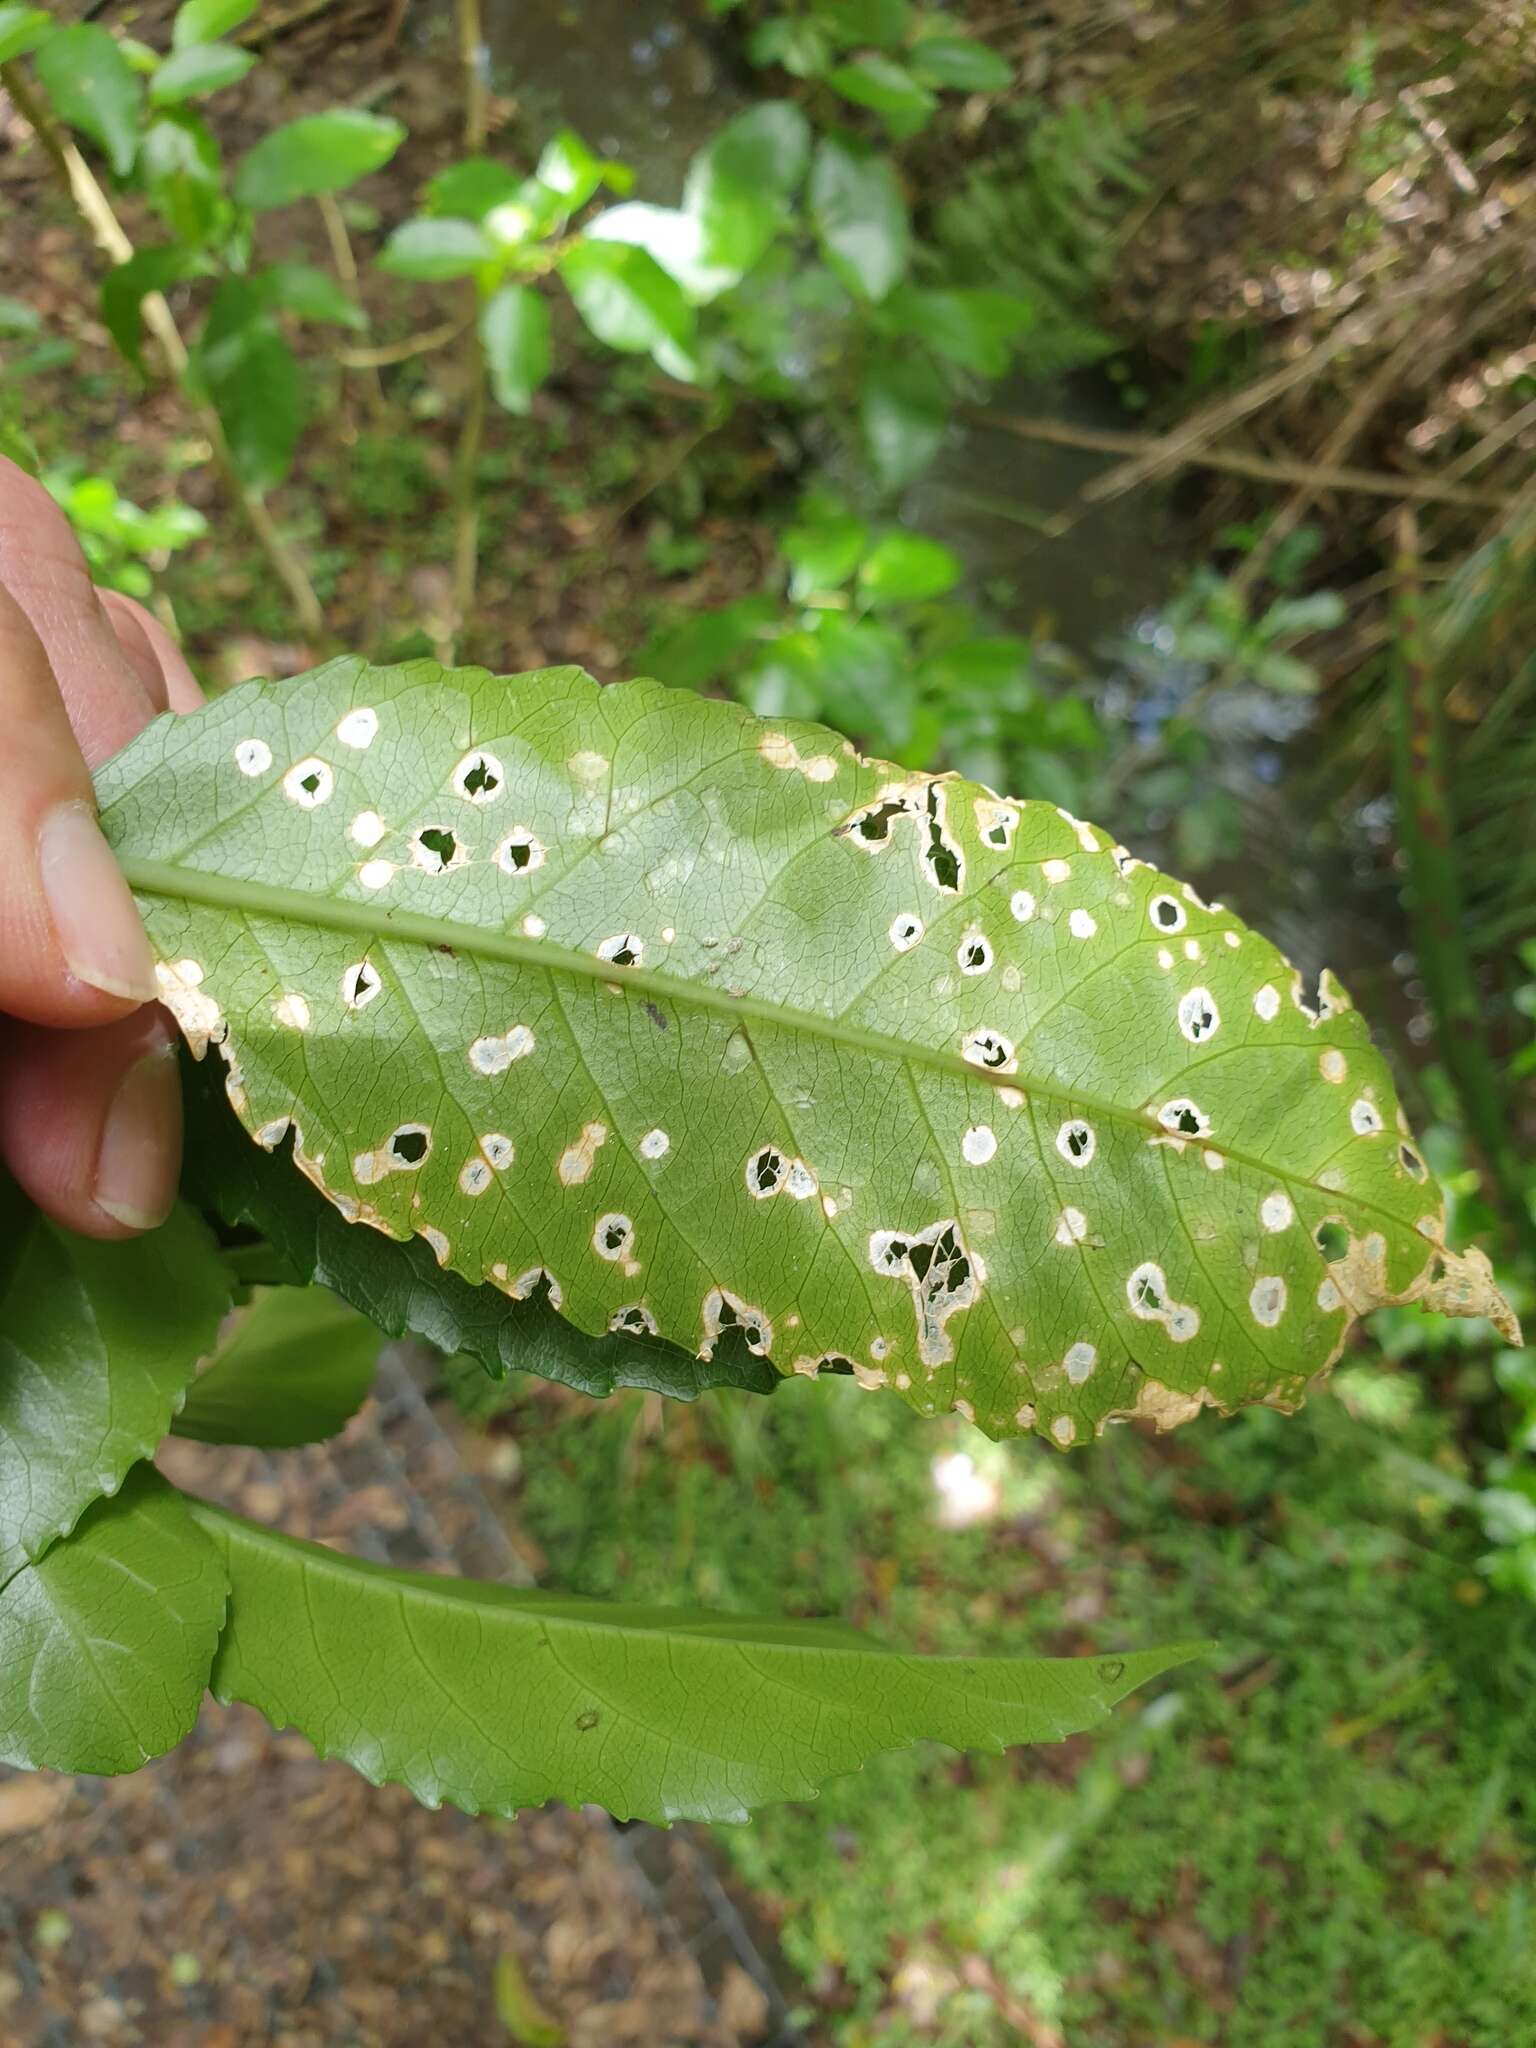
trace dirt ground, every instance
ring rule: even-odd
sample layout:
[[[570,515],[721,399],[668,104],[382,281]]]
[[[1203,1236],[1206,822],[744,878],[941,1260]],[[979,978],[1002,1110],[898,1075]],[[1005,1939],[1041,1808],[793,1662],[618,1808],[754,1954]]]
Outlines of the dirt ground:
[[[423,1809],[399,1786],[375,1789],[344,1765],[319,1761],[301,1736],[274,1732],[252,1710],[208,1704],[196,1732],[179,1750],[122,1780],[0,1773],[0,2045],[13,2048],[411,2048],[522,2043],[525,2048],[732,2048],[797,2041],[778,1996],[689,1831],[618,1830],[601,1814],[552,1808],[507,1822]],[[413,1568],[523,1578],[480,1492],[405,1371],[386,1360],[377,1395],[335,1444],[279,1456],[170,1441],[160,1462],[178,1484],[298,1534]]]

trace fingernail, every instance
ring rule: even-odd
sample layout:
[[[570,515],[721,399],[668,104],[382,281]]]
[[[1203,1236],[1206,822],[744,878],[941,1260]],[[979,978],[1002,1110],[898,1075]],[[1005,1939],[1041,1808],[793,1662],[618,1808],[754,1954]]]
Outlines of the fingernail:
[[[181,1128],[179,1076],[174,1044],[168,1043],[141,1057],[126,1073],[108,1109],[99,1152],[93,1198],[97,1207],[127,1228],[147,1231],[165,1221],[177,1191]]]
[[[141,1002],[154,1000],[158,993],[149,943],[131,893],[88,804],[69,801],[58,805],[45,816],[39,837],[39,859],[42,884],[59,944],[72,973],[81,981],[104,992]]]

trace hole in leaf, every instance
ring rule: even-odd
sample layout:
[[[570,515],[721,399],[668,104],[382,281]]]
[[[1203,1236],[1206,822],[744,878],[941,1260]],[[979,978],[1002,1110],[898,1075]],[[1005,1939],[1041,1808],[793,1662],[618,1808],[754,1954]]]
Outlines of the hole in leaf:
[[[426,1134],[418,1130],[406,1129],[395,1133],[390,1141],[391,1151],[395,1158],[406,1164],[419,1164],[426,1156],[429,1144]]]
[[[433,857],[438,872],[444,870],[451,864],[457,849],[457,842],[454,834],[445,828],[425,827],[417,835],[418,844],[425,853]]]
[[[785,1159],[775,1148],[765,1147],[748,1162],[747,1177],[749,1191],[761,1197],[771,1195],[778,1189],[785,1172]]]
[[[1320,1251],[1327,1262],[1334,1263],[1343,1259],[1347,1254],[1350,1242],[1349,1233],[1341,1223],[1326,1219],[1315,1228],[1314,1237]]]
[[[1417,1181],[1423,1181],[1427,1175],[1427,1169],[1424,1162],[1410,1146],[1402,1145],[1399,1152],[1400,1160],[1405,1170]]]
[[[1134,1279],[1131,1292],[1132,1307],[1157,1315],[1161,1313],[1165,1306],[1164,1295],[1157,1281],[1150,1272],[1141,1272]]]
[[[308,794],[312,795],[318,792],[321,786],[321,778],[317,773],[312,772],[300,779],[300,787]]]
[[[909,807],[904,799],[895,799],[878,805],[862,814],[850,829],[868,843],[884,842],[889,838],[891,825],[895,819],[906,814]]]
[[[961,887],[961,866],[958,854],[945,835],[942,820],[942,795],[937,783],[930,783],[927,796],[928,840],[924,855],[936,884],[943,891],[954,893]]]
[[[463,790],[472,797],[483,793],[488,795],[500,786],[500,777],[493,772],[483,757],[477,757],[463,778]]]

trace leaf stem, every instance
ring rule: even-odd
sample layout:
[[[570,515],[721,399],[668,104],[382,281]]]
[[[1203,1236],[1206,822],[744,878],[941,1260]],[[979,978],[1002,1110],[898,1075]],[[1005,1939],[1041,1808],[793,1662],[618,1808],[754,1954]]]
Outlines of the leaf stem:
[[[301,562],[281,534],[261,494],[246,484],[239,474],[216,410],[190,388],[188,349],[163,293],[153,292],[143,299],[144,320],[158,341],[174,382],[206,432],[215,464],[245,516],[255,538],[289,595],[296,616],[305,633],[317,636],[323,629],[323,610]],[[55,175],[99,248],[117,265],[129,261],[136,251],[105,193],[78,150],[57,128],[16,61],[0,65],[0,79],[53,165]]]

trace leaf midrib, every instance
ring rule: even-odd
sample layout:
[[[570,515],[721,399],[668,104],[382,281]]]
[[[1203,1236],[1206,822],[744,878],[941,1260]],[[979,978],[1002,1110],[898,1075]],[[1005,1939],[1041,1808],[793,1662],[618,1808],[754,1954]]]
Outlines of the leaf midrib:
[[[1162,1137],[1168,1135],[1149,1113],[1049,1079],[982,1068],[957,1053],[871,1030],[832,1016],[643,967],[620,968],[578,949],[454,920],[121,854],[121,869],[134,892],[310,926],[386,943],[404,942],[515,966],[526,966],[694,1007],[739,1023],[759,1021],[775,1029],[802,1033],[852,1051],[923,1067],[966,1081],[1043,1097],[1075,1111],[1088,1111]],[[1330,1197],[1335,1203],[1378,1215],[1400,1229],[1404,1220],[1378,1203],[1321,1186],[1306,1176],[1207,1138],[1190,1139],[1236,1164]]]

